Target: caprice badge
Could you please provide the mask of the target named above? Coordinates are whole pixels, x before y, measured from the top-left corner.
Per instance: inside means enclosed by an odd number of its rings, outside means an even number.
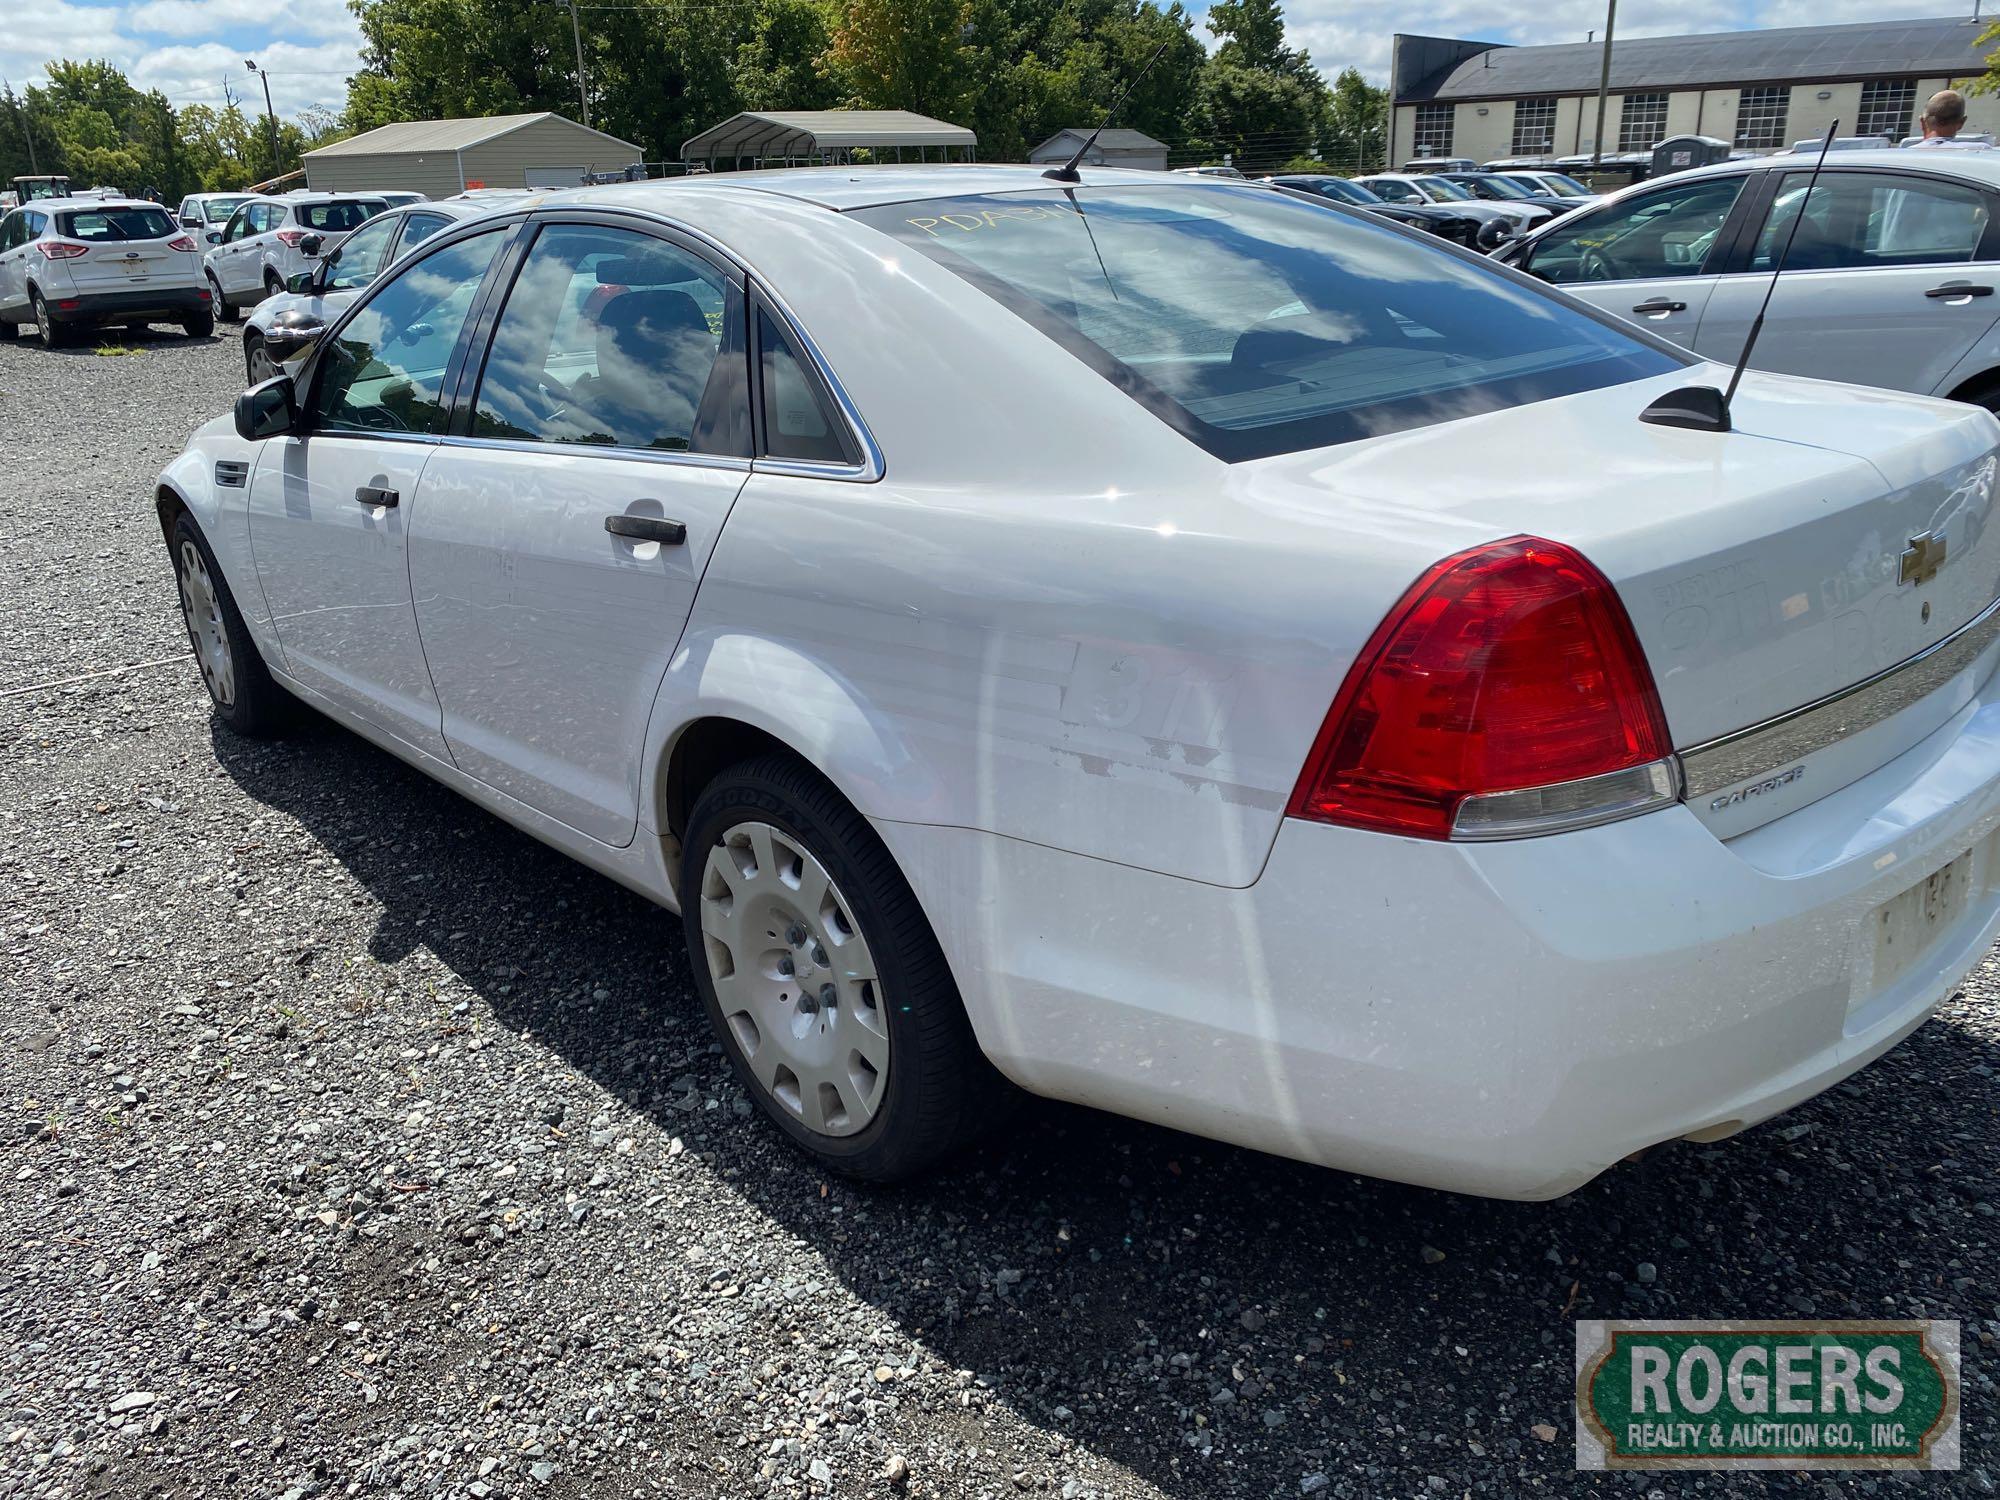
[[[1899,556],[1898,584],[1922,585],[1934,577],[1946,560],[1948,553],[1948,544],[1945,536],[1934,531],[1926,531],[1910,538],[1908,546]]]
[[[1806,765],[1802,763],[1711,799],[1710,811],[1718,812],[1794,784],[1802,779],[1806,771]]]

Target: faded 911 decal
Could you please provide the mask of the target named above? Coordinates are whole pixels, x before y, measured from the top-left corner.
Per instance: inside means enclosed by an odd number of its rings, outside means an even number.
[[[1582,1321],[1576,1325],[1576,1462],[1578,1469],[1873,1469],[1955,1470],[1960,1467],[1959,1396],[1959,1324],[1955,1321]]]

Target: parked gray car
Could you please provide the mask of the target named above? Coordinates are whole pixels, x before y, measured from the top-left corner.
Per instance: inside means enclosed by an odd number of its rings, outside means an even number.
[[[300,244],[313,265],[288,279],[286,290],[262,300],[247,315],[243,338],[246,375],[252,385],[281,372],[284,365],[306,354],[323,329],[393,261],[449,224],[493,210],[525,195],[514,191],[486,189],[436,201],[422,200],[379,214],[343,236]]]

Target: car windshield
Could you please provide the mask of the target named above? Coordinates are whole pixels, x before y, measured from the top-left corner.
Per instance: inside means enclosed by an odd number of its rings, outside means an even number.
[[[1300,199],[1262,190],[1188,187],[1096,188],[904,202],[854,211],[857,218],[948,268],[1004,305],[1208,451],[1230,462],[1321,447],[1652,376],[1680,367],[1678,358],[1568,304],[1361,216],[1331,215]]]
[[[1384,202],[1381,198],[1367,189],[1345,179],[1331,178],[1321,178],[1313,182],[1313,187],[1325,196],[1356,205],[1378,205]]]
[[[201,200],[198,205],[201,215],[206,222],[215,223],[226,221],[240,205],[248,200],[248,195]]]
[[[1476,184],[1490,190],[1493,195],[1503,198],[1518,199],[1531,196],[1529,189],[1519,182],[1498,174],[1485,174],[1476,178],[1460,180],[1460,185]]]
[[[1459,201],[1472,200],[1475,195],[1467,189],[1445,179],[1433,177],[1419,178],[1416,185],[1424,194],[1435,201]]]
[[[163,208],[130,207],[57,214],[57,232],[65,238],[94,243],[169,238],[179,228]]]
[[[1583,197],[1592,196],[1590,189],[1576,179],[1560,173],[1540,173],[1537,179],[1556,196],[1565,197]]]
[[[387,207],[381,200],[345,200],[333,202],[298,204],[295,210],[297,222],[309,229],[327,232],[344,232],[355,228]]]

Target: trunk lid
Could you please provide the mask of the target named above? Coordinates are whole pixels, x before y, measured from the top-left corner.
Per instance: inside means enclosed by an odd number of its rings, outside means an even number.
[[[1991,525],[2000,424],[1978,407],[1758,373],[1746,377],[1733,405],[1734,432],[1718,435],[1639,423],[1638,412],[1666,389],[1727,374],[1710,367],[1322,451],[1264,460],[1243,487],[1245,501],[1299,515],[1315,491],[1324,520],[1366,538],[1387,569],[1408,568],[1396,591],[1443,554],[1521,532],[1575,545],[1616,584],[1650,660],[1676,747],[1684,751],[1728,737],[1844,691],[1947,640],[2000,594],[2000,526]],[[1907,749],[1949,719],[1993,661],[1992,650],[1886,718],[1836,744],[1814,744],[1768,768],[1755,761],[1787,747],[1760,742],[1732,781],[1713,784],[1722,762],[1712,755],[1690,805],[1720,836],[1730,836],[1833,792]],[[1790,780],[1747,796],[1732,794],[1794,768]]]

